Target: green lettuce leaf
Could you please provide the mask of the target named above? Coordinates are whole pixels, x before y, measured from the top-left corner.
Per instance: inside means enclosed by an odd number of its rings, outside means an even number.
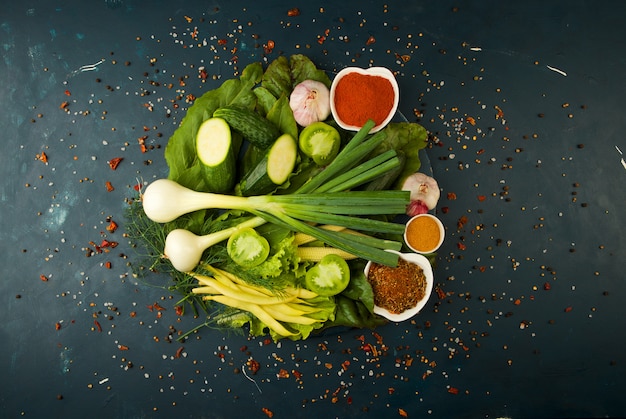
[[[419,170],[421,166],[421,162],[419,156],[419,151],[427,146],[427,130],[419,124],[408,122],[393,122],[383,129],[386,134],[386,138],[376,150],[371,154],[380,154],[390,149],[401,150],[405,153],[406,161],[402,172],[398,177],[394,187],[399,189],[405,178]]]

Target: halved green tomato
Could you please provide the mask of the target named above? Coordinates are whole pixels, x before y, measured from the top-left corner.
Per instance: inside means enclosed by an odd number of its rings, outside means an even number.
[[[323,122],[316,122],[309,125],[303,129],[299,136],[299,147],[304,154],[312,158],[317,165],[323,166],[329,164],[337,156],[341,143],[340,133],[332,126]]]
[[[270,247],[268,240],[259,234],[253,228],[243,228],[231,235],[227,243],[227,250],[228,254],[234,262],[243,267],[248,268],[254,267],[264,262],[269,255]]]
[[[332,254],[328,254],[321,259],[318,263],[307,271],[305,278],[305,287],[321,296],[332,296],[340,293],[348,286],[350,279],[350,270],[346,261],[338,255]]]

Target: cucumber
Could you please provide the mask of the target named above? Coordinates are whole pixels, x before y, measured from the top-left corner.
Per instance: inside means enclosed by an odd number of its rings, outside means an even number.
[[[232,129],[238,132],[253,145],[262,149],[266,149],[271,146],[281,133],[278,127],[270,121],[251,109],[235,106],[227,106],[216,109],[213,114],[213,117],[218,117],[224,119]]]
[[[240,183],[240,188],[242,196],[260,195],[267,194],[275,190],[277,186],[281,185],[286,182],[293,171],[298,157],[298,147],[294,138],[288,134],[283,134],[277,139],[254,168],[245,175]]]
[[[196,152],[199,160],[203,165],[205,180],[207,187],[207,192],[220,193],[224,193],[232,190],[236,182],[236,162],[238,145],[235,143],[229,126],[225,120],[220,118],[209,118],[202,123],[199,128],[196,135]]]

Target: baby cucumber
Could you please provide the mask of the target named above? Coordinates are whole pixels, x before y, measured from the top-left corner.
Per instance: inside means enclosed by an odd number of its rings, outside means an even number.
[[[224,119],[232,129],[238,132],[252,144],[261,149],[266,149],[274,143],[274,141],[282,134],[276,125],[253,110],[247,108],[235,106],[225,106],[214,111],[213,117],[218,117]]]

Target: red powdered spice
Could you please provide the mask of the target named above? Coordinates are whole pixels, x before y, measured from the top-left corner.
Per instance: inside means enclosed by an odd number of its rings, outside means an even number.
[[[379,76],[373,76],[356,73],[348,73],[340,79],[335,88],[335,107],[338,117],[346,124],[354,126],[363,126],[370,119],[374,120],[377,126],[383,122],[389,114],[393,107],[395,96],[393,88],[390,82],[386,78]]]

